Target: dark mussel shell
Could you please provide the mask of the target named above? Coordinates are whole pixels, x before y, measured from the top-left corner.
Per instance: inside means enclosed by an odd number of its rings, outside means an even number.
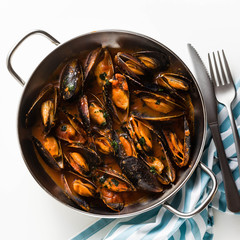
[[[82,68],[78,59],[73,59],[66,64],[62,71],[60,75],[60,92],[63,99],[64,100],[68,100],[74,97],[75,96],[82,90],[84,81],[83,76],[83,72]]]
[[[122,73],[133,78],[133,79],[140,80],[141,78],[142,75],[143,77],[146,73],[147,67],[136,57],[128,53],[120,52],[118,52],[115,57],[114,60],[116,64]]]
[[[48,134],[54,125],[55,125],[56,111],[58,103],[58,89],[52,85],[47,85],[39,94],[32,105],[31,106],[27,114],[26,113],[26,117],[25,122],[27,127],[28,125],[29,119],[31,114],[36,107],[40,104],[41,104],[41,114],[42,122],[44,126],[44,134]]]
[[[91,72],[92,69],[98,61],[103,49],[102,47],[99,47],[97,48],[92,51],[91,51],[86,60],[84,64],[84,83],[88,77],[90,72]]]
[[[169,147],[172,153],[175,164],[180,167],[183,167],[187,165],[189,161],[190,153],[190,148],[191,142],[190,131],[189,127],[188,122],[185,116],[184,115],[183,122],[183,138],[182,142],[175,132],[172,132],[171,129],[169,129],[163,130],[163,132],[167,141]]]
[[[100,168],[96,169],[96,174],[94,175],[98,178],[97,179],[101,186],[102,187],[108,188],[110,190],[117,192],[131,191],[135,191],[136,189],[133,184],[129,181],[125,175],[125,174],[119,172],[111,168],[110,168],[102,167],[104,168]]]
[[[73,144],[75,143],[68,145],[69,150],[79,152],[86,160],[90,170],[95,168],[101,166],[103,162],[103,159],[101,159],[98,153],[92,149],[88,147],[81,144]]]
[[[46,164],[47,164],[52,168],[59,171],[64,167],[62,150],[61,146],[59,141],[58,141],[53,137],[47,137],[43,140],[41,141],[35,137],[33,135],[32,137],[32,141],[34,145],[35,148],[39,154]],[[51,151],[55,150],[56,152],[56,154],[50,153],[50,149],[52,149]],[[44,141],[48,141],[49,143],[45,144],[44,145]],[[51,143],[55,145],[50,145]]]
[[[147,67],[148,71],[162,71],[166,70],[169,66],[170,64],[169,57],[165,54],[163,52],[157,51],[142,51],[132,54],[136,57]]]
[[[130,112],[131,115],[138,118],[147,120],[164,121],[180,117],[184,114],[184,110],[182,106],[177,103],[176,102],[170,95],[162,92],[160,93],[153,93],[145,91],[141,91],[137,90],[132,92],[135,96],[131,105]]]
[[[189,86],[190,80],[185,77],[182,75],[171,73],[164,73],[157,76],[156,79],[159,85],[163,86],[172,90],[174,89],[177,90],[187,91],[189,90]]]
[[[67,180],[65,175],[63,173],[61,176],[61,180],[64,188],[64,192],[67,197],[71,200],[78,206],[82,208],[82,209],[86,211],[90,211],[90,207],[86,200],[84,198],[72,191]]]
[[[83,125],[89,135],[91,131],[90,126],[90,116],[89,112],[88,99],[86,95],[82,95],[84,96],[81,96],[79,100],[78,107],[79,113],[82,120]]]
[[[159,182],[156,176],[150,170],[149,166],[144,163],[141,159],[134,157],[131,156],[124,159],[120,159],[120,166],[123,172],[127,177],[134,185],[137,189],[153,192],[160,192],[164,191],[162,186]]]

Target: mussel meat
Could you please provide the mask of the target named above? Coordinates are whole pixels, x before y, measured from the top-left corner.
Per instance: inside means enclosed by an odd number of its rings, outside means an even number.
[[[103,94],[106,105],[110,112],[116,116],[119,122],[122,123],[126,122],[128,117],[129,109],[129,91],[127,82],[125,77],[121,74],[115,74],[114,78],[108,81],[104,86],[104,90]]]
[[[44,138],[40,141],[40,140],[33,136],[32,137],[32,141],[35,147],[35,148],[44,161],[51,167],[56,170],[60,170],[63,169],[64,165],[63,162],[62,149],[59,141],[58,141],[52,136],[48,136]]]

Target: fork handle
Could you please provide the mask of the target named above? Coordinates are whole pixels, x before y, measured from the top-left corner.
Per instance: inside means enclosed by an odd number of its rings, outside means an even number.
[[[231,104],[230,106],[226,106],[229,116],[232,129],[232,131],[234,139],[236,151],[238,163],[239,170],[240,172],[240,139],[238,133],[238,132],[235,121],[232,111]]]
[[[214,142],[216,146],[218,157],[220,164],[223,180],[224,186],[227,205],[228,209],[233,212],[239,212],[240,210],[240,198],[239,193],[234,180],[232,173],[228,164],[228,160],[227,159],[222,141],[219,130],[219,124],[215,123],[210,125],[209,126],[211,130]]]

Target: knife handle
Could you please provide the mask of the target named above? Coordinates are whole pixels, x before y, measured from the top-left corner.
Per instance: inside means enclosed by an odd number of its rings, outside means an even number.
[[[239,193],[234,180],[232,173],[228,164],[228,160],[227,159],[222,141],[219,130],[219,124],[215,123],[210,125],[209,126],[211,130],[214,142],[216,146],[219,161],[223,179],[224,186],[227,205],[228,209],[233,212],[239,212],[240,210],[240,198]]]

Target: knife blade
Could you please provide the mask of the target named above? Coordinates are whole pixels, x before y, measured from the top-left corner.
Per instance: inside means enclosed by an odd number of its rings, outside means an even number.
[[[213,138],[217,151],[218,157],[223,178],[224,187],[226,196],[226,200],[228,209],[233,212],[240,212],[240,196],[230,169],[220,134],[219,127],[217,109],[217,102],[214,90],[213,84],[210,78],[206,68],[202,60],[197,52],[194,47],[190,44],[188,44],[188,48],[193,64],[194,70],[196,75],[196,79],[200,88],[205,104],[207,114],[207,118],[208,124],[212,134]]]

